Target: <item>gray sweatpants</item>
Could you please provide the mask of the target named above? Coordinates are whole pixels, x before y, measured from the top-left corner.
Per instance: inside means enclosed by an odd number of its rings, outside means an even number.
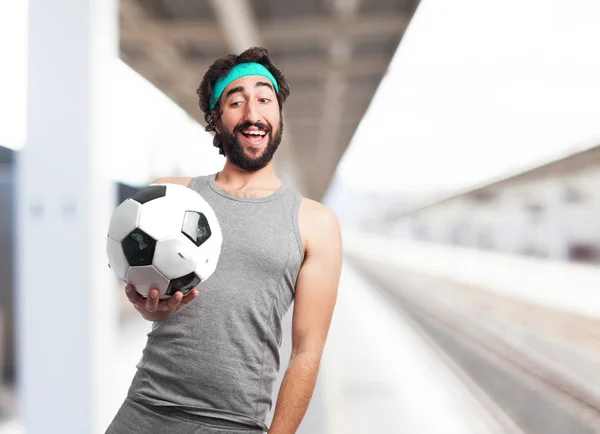
[[[179,411],[167,408],[148,406],[127,398],[117,413],[105,434],[229,434],[263,434],[262,430],[258,428],[247,428],[227,421],[184,414]]]

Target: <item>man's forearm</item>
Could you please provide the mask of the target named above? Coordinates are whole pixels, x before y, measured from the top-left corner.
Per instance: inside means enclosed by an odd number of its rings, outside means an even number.
[[[321,354],[320,352],[304,352],[296,355],[291,359],[283,379],[276,404],[273,420],[268,434],[291,434],[295,433],[303,418],[310,402],[314,389],[319,369]]]

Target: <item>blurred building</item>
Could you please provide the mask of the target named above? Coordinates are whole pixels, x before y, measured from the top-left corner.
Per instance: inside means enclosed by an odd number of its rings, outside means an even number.
[[[597,187],[600,182],[600,146],[569,156],[521,173],[429,204],[400,212],[389,212],[384,218],[384,231],[403,237],[483,249],[490,249],[545,258],[575,261],[600,262],[600,226],[597,222],[600,215],[600,191]]]

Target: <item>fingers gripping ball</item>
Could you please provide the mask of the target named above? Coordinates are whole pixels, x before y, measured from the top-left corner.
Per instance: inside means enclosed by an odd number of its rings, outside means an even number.
[[[153,184],[139,190],[135,195],[121,203],[114,211],[109,226],[107,241],[107,253],[110,266],[119,279],[134,286],[142,296],[146,296],[153,287],[159,290],[160,298],[169,298],[179,290],[185,295],[201,282],[209,278],[216,269],[221,250],[222,233],[214,211],[201,195],[185,186],[174,184]]]

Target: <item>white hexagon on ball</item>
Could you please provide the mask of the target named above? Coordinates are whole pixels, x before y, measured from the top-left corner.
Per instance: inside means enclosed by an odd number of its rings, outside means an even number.
[[[125,277],[125,281],[134,285],[137,292],[146,298],[151,289],[158,289],[161,298],[169,298],[164,296],[169,285],[169,280],[154,267],[151,265],[149,266],[130,267],[127,272]]]
[[[179,231],[182,223],[182,215],[184,211],[182,208],[182,203],[169,196],[164,196],[145,203],[142,207],[138,227],[157,241],[162,239]]]
[[[180,235],[159,240],[156,244],[152,265],[162,273],[167,279],[175,279],[186,275],[194,271],[196,265],[193,251],[198,248],[187,238],[182,234]]]
[[[132,231],[137,227],[138,222],[142,205],[139,203],[131,199],[127,199],[118,206],[113,212],[109,226],[108,236],[114,240],[120,242]]]
[[[107,239],[107,254],[111,268],[120,280],[125,280],[126,273],[129,268],[128,262],[124,254],[121,243],[113,239],[109,236]]]

